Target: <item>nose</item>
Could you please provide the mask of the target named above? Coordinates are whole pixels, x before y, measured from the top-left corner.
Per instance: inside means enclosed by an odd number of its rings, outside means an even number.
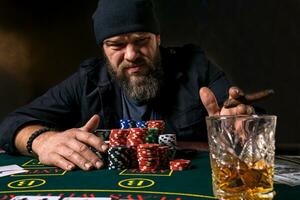
[[[130,61],[128,62],[132,62],[134,61],[138,58],[139,54],[139,50],[137,46],[132,44],[128,44],[126,47],[125,51],[125,55],[124,56],[125,60]]]

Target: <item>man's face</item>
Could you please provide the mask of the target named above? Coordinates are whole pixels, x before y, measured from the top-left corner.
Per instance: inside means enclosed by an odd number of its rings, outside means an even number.
[[[160,62],[160,51],[159,53],[160,36],[149,33],[137,32],[139,33],[131,33],[115,36],[104,40],[103,45],[104,54],[107,59],[107,62],[109,71],[125,90],[128,96],[138,101],[146,101],[155,97],[159,91],[162,73]]]

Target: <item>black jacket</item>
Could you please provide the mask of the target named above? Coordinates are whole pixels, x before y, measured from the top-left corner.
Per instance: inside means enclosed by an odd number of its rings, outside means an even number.
[[[117,83],[112,80],[104,64],[104,60],[100,58],[93,58],[83,62],[77,72],[58,85],[48,90],[46,93],[29,104],[16,110],[8,115],[2,122],[0,126],[0,146],[10,153],[15,153],[14,140],[15,133],[25,125],[32,124],[42,124],[64,130],[69,128],[80,127],[86,123],[92,115],[99,114],[101,119],[99,127],[107,129],[119,127],[119,119],[122,119],[122,106],[120,92],[120,88]],[[219,104],[222,104],[227,97],[227,92],[229,87],[229,83],[220,69],[207,60],[205,56],[201,50],[192,45],[188,45],[180,48],[161,48],[162,65],[165,72],[165,83],[161,93],[154,101],[153,105],[153,109],[161,115],[166,124],[166,132],[176,132],[178,139],[191,140],[206,140],[206,134],[205,117],[207,113],[200,100],[199,93],[200,87],[207,86],[211,88],[217,97]]]

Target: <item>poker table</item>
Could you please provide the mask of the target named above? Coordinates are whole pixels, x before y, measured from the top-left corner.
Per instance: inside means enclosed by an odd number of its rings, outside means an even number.
[[[183,171],[177,171],[163,170],[151,173],[142,173],[136,170],[131,169],[121,170],[122,171],[104,169],[88,171],[76,170],[68,172],[58,168],[43,165],[36,160],[30,157],[16,156],[11,156],[5,153],[0,154],[0,166],[14,164],[16,164],[28,170],[28,172],[4,177],[0,177],[0,199],[4,200],[13,198],[15,196],[33,195],[46,196],[77,197],[110,197],[113,199],[171,199],[177,200],[208,199],[216,199],[213,195],[211,184],[211,172],[208,152],[201,150],[183,150],[180,155],[192,160],[191,168]],[[275,184],[276,195],[274,199],[300,199],[300,186],[291,187],[286,185],[279,185]]]

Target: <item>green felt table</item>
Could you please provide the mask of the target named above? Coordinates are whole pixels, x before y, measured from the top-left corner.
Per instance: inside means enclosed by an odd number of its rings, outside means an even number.
[[[211,172],[208,153],[199,151],[191,156],[192,164],[191,169],[183,171],[171,171],[169,170],[152,173],[143,173],[133,170],[114,171],[105,169],[88,171],[77,170],[69,172],[64,171],[58,168],[41,165],[38,161],[29,157],[16,156],[12,156],[5,154],[0,154],[0,165],[18,164],[29,171],[27,173],[14,175],[0,178],[0,199],[4,200],[21,195],[47,195],[67,197],[120,197],[123,199],[173,199],[179,200],[184,199],[192,200],[193,199],[216,199],[213,195],[211,184]],[[275,185],[276,194],[275,199],[300,199],[300,187],[291,187],[284,185]]]

